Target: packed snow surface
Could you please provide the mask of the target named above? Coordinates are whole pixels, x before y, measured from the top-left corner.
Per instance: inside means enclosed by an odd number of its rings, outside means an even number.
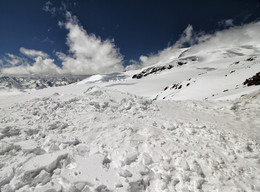
[[[136,192],[149,191],[153,192],[170,191],[219,191],[223,192],[240,191],[260,191],[260,95],[259,86],[249,86],[243,85],[244,81],[260,71],[259,62],[260,56],[244,48],[232,50],[215,50],[214,54],[202,52],[188,52],[182,53],[182,58],[174,58],[164,65],[173,67],[159,71],[149,68],[121,73],[92,76],[78,83],[66,86],[35,90],[14,94],[3,94],[0,98],[0,186],[1,192],[24,191],[51,192],[106,191],[125,191]],[[134,74],[142,74],[140,79],[131,79]]]

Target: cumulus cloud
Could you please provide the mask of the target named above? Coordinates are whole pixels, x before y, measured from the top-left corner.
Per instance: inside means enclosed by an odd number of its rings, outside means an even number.
[[[64,72],[76,74],[90,74],[105,73],[123,71],[123,66],[122,64],[123,58],[119,51],[116,47],[112,40],[108,40],[102,41],[101,38],[97,37],[93,34],[88,34],[79,23],[76,17],[72,16],[70,12],[66,12],[66,23],[59,22],[59,25],[65,27],[69,31],[66,43],[69,48],[69,54],[67,55],[57,51],[57,55],[62,62]]]
[[[20,48],[20,53],[26,57],[22,57],[11,54],[7,54],[7,57],[5,59],[5,66],[1,70],[2,73],[15,74],[66,74],[91,74],[106,73],[122,71],[124,68],[122,64],[123,60],[123,56],[122,56],[112,40],[106,40],[102,41],[100,37],[97,37],[93,34],[88,34],[79,23],[76,17],[72,16],[70,12],[66,12],[66,22],[59,22],[60,26],[68,30],[66,41],[69,49],[67,55],[61,52],[56,52],[56,54],[62,63],[62,67],[58,67],[54,62],[54,60],[50,58],[48,54],[38,50],[31,49],[27,49],[23,47]],[[43,9],[49,10],[52,4],[47,2],[46,7]],[[29,57],[32,61],[28,60]]]
[[[26,64],[13,67],[6,68],[2,68],[1,72],[4,74],[26,74],[51,75],[57,74],[61,73],[60,68],[56,65],[54,64],[54,60],[49,58],[45,59],[41,58],[42,57],[37,57],[32,64],[28,63],[26,63]]]
[[[52,74],[56,74],[61,73],[61,69],[56,65],[55,66],[54,60],[49,58],[48,54],[44,53],[44,52],[31,49],[28,49],[21,47],[20,52],[26,56],[32,59],[33,61],[31,62],[25,58],[11,54],[7,54],[8,57],[5,58],[4,67],[0,71],[4,74],[45,74],[43,75]]]
[[[182,51],[183,53],[183,48],[191,46],[190,50],[194,52],[200,50],[214,49],[223,48],[244,46],[245,47],[251,47],[256,49],[260,49],[260,22],[252,22],[254,23],[245,24],[241,26],[231,26],[227,29],[216,32],[212,34],[206,34],[202,32],[198,33],[194,32],[192,26],[190,25],[185,29],[183,33],[179,39],[175,44],[160,51],[156,54],[150,55],[148,57],[144,56],[140,57],[139,61],[132,61],[133,64],[127,67],[127,70],[135,69],[144,67],[152,65],[158,65],[169,62],[174,58],[177,58]],[[232,20],[226,21],[229,25],[234,24]]]

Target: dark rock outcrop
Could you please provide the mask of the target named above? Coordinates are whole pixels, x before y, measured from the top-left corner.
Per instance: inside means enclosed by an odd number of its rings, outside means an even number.
[[[253,77],[246,79],[244,83],[242,84],[249,86],[256,85],[260,85],[260,72],[256,73]]]
[[[145,77],[151,74],[153,74],[158,73],[167,69],[170,69],[174,67],[171,65],[166,65],[168,66],[163,66],[153,67],[146,69],[140,73],[138,74],[133,75],[132,78],[135,79],[135,78],[138,79],[142,79],[140,78]]]

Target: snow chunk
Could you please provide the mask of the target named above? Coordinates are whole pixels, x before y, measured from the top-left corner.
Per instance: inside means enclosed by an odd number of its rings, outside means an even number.
[[[17,129],[11,126],[9,126],[5,127],[5,128],[1,130],[0,135],[0,139],[5,138],[3,137],[8,137],[15,136],[20,134],[20,131]]]
[[[4,155],[5,153],[11,151],[13,148],[14,150],[14,145],[12,144],[10,144],[6,142],[0,142],[0,155]]]
[[[38,175],[34,178],[32,184],[30,185],[34,185],[32,186],[39,184],[37,183],[41,183],[43,185],[47,184],[51,179],[51,177],[50,173],[49,173],[44,170],[43,170],[38,174],[40,175]]]
[[[145,191],[146,187],[147,184],[144,182],[145,181],[141,179],[141,180],[134,181],[129,183],[128,191],[131,192],[140,192]]]
[[[26,141],[22,141],[15,143],[15,146],[17,146],[22,149],[23,152],[32,152],[38,148],[38,146],[36,142],[32,140],[24,140]]]
[[[133,153],[131,153],[127,155],[124,161],[125,164],[128,165],[129,165],[135,161],[136,161],[139,155],[139,153],[135,152]]]
[[[153,163],[153,161],[150,155],[146,153],[144,153],[143,156],[143,164],[147,166],[148,165],[149,165]]]
[[[64,129],[68,127],[69,125],[67,123],[59,121],[56,121],[56,122],[49,124],[48,128],[49,130],[60,129]]]
[[[11,180],[14,176],[14,172],[13,168],[9,167],[4,168],[6,169],[0,171],[0,186],[2,186],[10,182]],[[1,192],[1,187],[0,190]]]
[[[62,187],[59,183],[59,182],[55,180],[53,181],[52,181],[43,186],[40,186],[35,188],[35,192],[60,192],[62,191]]]
[[[120,172],[119,170],[119,175],[125,178],[130,177],[134,176],[133,175],[130,171],[126,170],[121,170]]]
[[[44,170],[50,173],[51,172],[58,166],[58,162],[62,159],[66,158],[67,156],[67,151],[59,151],[55,153],[49,153],[41,155],[34,157],[25,163],[22,168],[24,171],[23,179],[26,181],[28,180],[32,180],[34,176],[41,172],[43,170]]]

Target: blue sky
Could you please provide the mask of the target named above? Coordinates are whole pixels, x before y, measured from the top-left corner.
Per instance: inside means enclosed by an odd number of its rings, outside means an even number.
[[[235,25],[240,25],[256,21],[260,16],[260,4],[259,0],[243,0],[193,1],[195,0],[169,1],[164,0],[160,1],[112,0],[67,0],[63,1],[29,0],[9,0],[7,1],[0,1],[0,56],[2,67],[8,61],[10,61],[10,55],[16,56],[21,60],[15,66],[25,63],[35,62],[36,56],[25,54],[21,50],[28,50],[39,51],[48,55],[42,58],[51,58],[56,65],[61,66],[64,61],[64,55],[72,54],[73,51],[78,51],[78,47],[71,48],[71,40],[68,33],[76,28],[66,27],[66,23],[72,22],[75,27],[79,26],[89,35],[94,33],[96,40],[107,41],[108,39],[111,50],[116,49],[116,52],[106,52],[118,58],[114,61],[125,65],[131,64],[132,60],[138,61],[141,55],[149,56],[172,45],[180,38],[187,26],[191,25],[196,32],[212,33]],[[81,57],[81,55],[75,54],[74,57]],[[64,54],[61,60],[61,54],[56,53]],[[66,16],[69,12],[70,17]],[[72,61],[67,59],[66,62]]]

